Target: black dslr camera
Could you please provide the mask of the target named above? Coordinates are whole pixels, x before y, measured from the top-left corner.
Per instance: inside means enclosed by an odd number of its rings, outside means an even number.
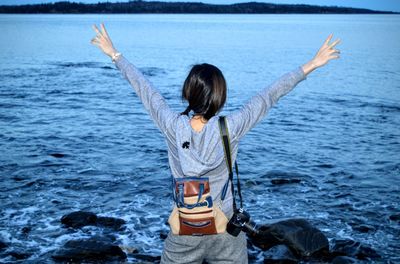
[[[236,209],[232,217],[228,223],[226,229],[228,233],[235,237],[239,235],[240,231],[242,231],[242,230],[247,233],[252,234],[250,233],[257,234],[258,230],[255,223],[251,221],[250,220],[250,215],[242,208],[238,208],[240,209]]]

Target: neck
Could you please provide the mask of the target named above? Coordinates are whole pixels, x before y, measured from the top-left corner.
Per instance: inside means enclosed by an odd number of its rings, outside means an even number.
[[[205,119],[203,115],[193,115],[192,118],[192,120],[198,120],[203,122],[207,122],[208,120],[206,118]]]

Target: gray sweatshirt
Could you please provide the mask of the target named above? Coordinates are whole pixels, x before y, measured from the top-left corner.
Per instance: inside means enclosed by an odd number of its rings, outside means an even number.
[[[219,202],[222,189],[228,178],[228,171],[225,160],[223,146],[220,135],[218,120],[218,116],[214,116],[208,121],[199,133],[191,128],[189,117],[171,110],[163,97],[134,65],[133,66],[122,54],[114,63],[133,88],[153,120],[164,136],[168,147],[168,158],[172,176],[176,178],[189,177],[208,177],[210,182],[210,191],[214,202]],[[293,89],[298,83],[307,78],[300,66],[285,74],[254,96],[239,109],[226,116],[231,145],[232,165],[236,159],[238,150],[238,144],[241,138],[263,118],[271,107],[275,105],[279,99]],[[229,184],[228,191],[221,207],[229,220],[233,214],[232,201],[232,195]],[[182,148],[183,142],[189,142],[189,148]]]

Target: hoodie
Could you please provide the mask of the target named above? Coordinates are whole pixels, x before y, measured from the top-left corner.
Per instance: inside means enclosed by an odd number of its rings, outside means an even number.
[[[163,134],[168,148],[168,159],[172,177],[178,178],[187,177],[209,177],[210,191],[214,202],[220,202],[222,189],[228,178],[228,169],[225,162],[224,151],[219,129],[218,116],[211,117],[200,132],[193,130],[190,124],[190,118],[172,110],[160,93],[140,71],[121,54],[114,62],[116,66],[121,72],[123,76],[131,85],[152,119]],[[230,139],[232,163],[233,165],[236,159],[240,139],[265,116],[269,109],[275,105],[279,99],[290,91],[301,81],[307,78],[301,67],[299,66],[291,71],[286,73],[255,95],[239,109],[226,116],[227,125]],[[231,188],[229,183],[227,193],[221,208],[229,220],[233,214],[233,204]]]

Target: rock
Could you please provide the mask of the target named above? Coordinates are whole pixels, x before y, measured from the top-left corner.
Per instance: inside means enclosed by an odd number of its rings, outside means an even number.
[[[389,219],[393,221],[398,221],[400,224],[400,213],[398,213],[390,215]]]
[[[121,245],[120,248],[126,252],[130,254],[135,254],[139,253],[139,250],[137,248],[129,246]]]
[[[0,240],[0,251],[1,251],[7,248],[8,246],[9,245],[5,242]]]
[[[88,225],[96,225],[97,216],[94,213],[82,211],[78,211],[62,216],[61,220],[62,224],[66,225],[68,227],[72,227],[77,228],[82,227]]]
[[[285,244],[296,256],[304,257],[317,256],[321,254],[328,254],[329,250],[329,242],[325,235],[319,230],[303,219],[292,219],[288,220],[282,221],[266,226],[262,226],[259,233],[250,235],[249,236],[253,244],[264,250],[266,250],[278,244]]]
[[[278,245],[271,248],[263,254],[264,258],[264,263],[277,263],[294,264],[299,262],[299,261],[293,254],[287,246],[283,245]]]
[[[32,228],[30,226],[26,226],[22,228],[21,231],[22,233],[26,235],[27,234],[31,231]]]
[[[376,252],[376,251],[369,247],[361,244],[360,242],[356,242],[352,240],[347,239],[341,240],[337,240],[335,239],[331,241],[333,245],[331,250],[331,254],[334,256],[348,256],[355,257],[360,260],[379,259],[380,259],[380,257]]]
[[[28,258],[33,254],[25,252],[23,252],[13,251],[8,253],[9,255],[16,259],[21,260]]]
[[[353,258],[345,256],[338,256],[334,258],[331,263],[334,264],[350,264],[355,263],[358,261]]]
[[[160,238],[160,239],[164,240],[168,237],[168,233],[164,231],[161,231],[159,236]]]
[[[299,183],[302,181],[299,179],[272,179],[271,182],[272,184],[277,185],[288,184],[295,183]]]
[[[94,238],[73,240],[68,241],[64,244],[63,248],[55,252],[52,256],[53,259],[60,261],[119,261],[124,260],[127,258],[126,254],[122,251],[120,247],[109,242],[109,238],[102,239],[99,237],[92,237]]]
[[[58,153],[51,153],[53,154],[48,154],[51,156],[57,158],[61,158],[65,156],[64,154]]]
[[[159,263],[161,259],[161,256],[154,256],[142,254],[134,254],[133,256],[137,259],[143,260],[146,261],[153,263]]]
[[[63,216],[61,219],[62,224],[68,227],[79,228],[85,226],[91,225],[95,226],[111,228],[117,231],[124,229],[123,225],[126,224],[125,220],[117,218],[97,216],[97,215],[91,212],[81,211],[76,211]]]
[[[96,224],[96,225],[113,229],[118,231],[123,229],[125,228],[121,226],[125,224],[126,224],[125,220],[117,218],[109,217],[97,217]]]
[[[359,224],[361,225],[353,225],[352,228],[353,230],[358,231],[362,233],[374,232],[376,230],[374,226],[363,224]]]
[[[247,235],[251,244],[263,250],[267,250],[272,247],[277,245],[281,242],[272,234],[269,226],[265,225],[259,227],[259,231],[257,234],[253,233]]]

